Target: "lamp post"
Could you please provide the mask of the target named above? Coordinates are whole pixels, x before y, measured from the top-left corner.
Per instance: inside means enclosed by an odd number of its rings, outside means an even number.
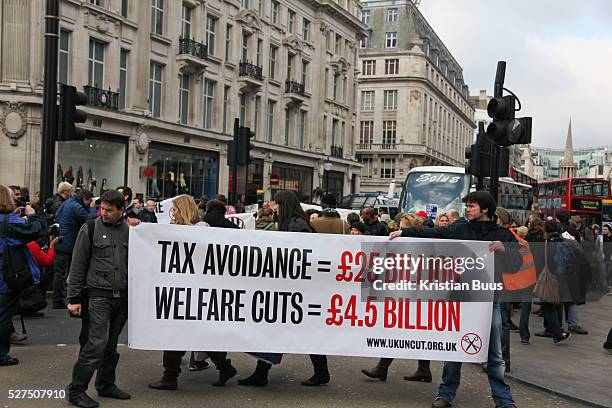
[[[326,162],[323,163],[323,166],[325,173],[326,193],[329,193],[329,174],[332,168],[333,168],[333,164],[329,161],[329,156],[326,161]]]

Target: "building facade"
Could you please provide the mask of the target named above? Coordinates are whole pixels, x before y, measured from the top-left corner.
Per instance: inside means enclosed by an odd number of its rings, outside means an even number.
[[[363,0],[362,22],[370,28],[369,36],[360,42],[359,63],[359,128],[357,136],[357,156],[362,165],[361,191],[386,191],[392,179],[402,183],[411,167],[437,165],[464,166],[464,149],[472,143],[474,135],[474,109],[469,102],[469,88],[464,82],[462,68],[441,41],[411,0]]]
[[[255,132],[253,163],[238,173],[238,195],[246,202],[271,198],[278,189],[295,190],[303,200],[311,200],[313,189],[319,187],[343,195],[358,188],[360,166],[355,160],[353,135],[356,127],[356,67],[359,40],[367,33],[359,18],[361,5],[355,0],[64,0],[60,1],[59,82],[73,85],[87,93],[87,140],[56,143],[56,181],[67,180],[96,192],[126,184],[145,197],[161,198],[187,193],[196,197],[227,193],[231,186],[226,147],[233,134],[234,117]],[[0,183],[24,185],[38,191],[42,118],[44,1],[0,0],[1,44],[0,110]]]

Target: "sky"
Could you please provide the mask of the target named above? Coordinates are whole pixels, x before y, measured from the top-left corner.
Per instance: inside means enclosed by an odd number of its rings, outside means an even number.
[[[533,146],[564,148],[569,121],[571,116],[574,147],[612,145],[612,23],[612,0],[422,0],[419,9],[464,70],[464,77],[472,95],[476,95],[484,88],[492,96],[497,60],[507,61],[505,87],[516,93],[524,106],[517,116],[533,116]]]

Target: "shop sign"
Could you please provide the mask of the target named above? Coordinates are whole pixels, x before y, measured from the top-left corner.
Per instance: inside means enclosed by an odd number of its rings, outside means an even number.
[[[155,178],[157,175],[157,167],[153,166],[140,166],[140,178]]]

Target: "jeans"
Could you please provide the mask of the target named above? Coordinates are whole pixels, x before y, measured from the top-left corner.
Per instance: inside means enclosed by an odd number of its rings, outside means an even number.
[[[86,343],[81,347],[77,361],[73,368],[72,381],[69,387],[69,395],[75,396],[86,391],[93,374],[97,370],[95,386],[98,391],[103,391],[115,384],[115,372],[119,357],[117,350],[118,338],[125,325],[128,315],[128,305],[127,298],[96,297],[89,297],[88,320],[83,322],[88,326]]]
[[[565,319],[568,325],[568,327],[574,328],[579,326],[578,311],[578,305],[574,303],[566,303],[564,304],[565,308]]]
[[[529,320],[531,312],[531,302],[522,302],[521,307],[521,311],[519,327],[521,340],[525,341],[529,341],[530,337],[529,324]]]
[[[12,291],[7,293],[0,293],[0,362],[6,359],[10,350],[10,334],[14,329],[12,321],[12,316],[16,310],[18,295]]]
[[[53,264],[53,304],[57,306],[61,304],[66,304],[66,282],[71,263],[71,255],[65,254],[57,251]]]
[[[499,304],[501,316],[502,333],[501,338],[502,354],[504,362],[505,362],[506,370],[510,371],[510,312],[512,309],[512,303],[506,302],[502,302]]]
[[[501,408],[509,405],[514,404],[510,387],[505,381],[504,375],[505,369],[505,364],[502,358],[501,343],[501,337],[502,333],[500,307],[496,302],[493,307],[487,366],[487,373],[492,395],[496,408]],[[460,384],[462,363],[458,362],[446,362],[443,369],[442,382],[439,387],[438,396],[450,402],[454,399],[457,390]]]
[[[546,331],[550,332],[554,339],[560,339],[563,333],[562,322],[562,317],[563,309],[561,305],[555,305],[551,303],[542,303],[541,305],[544,317],[544,324]]]

